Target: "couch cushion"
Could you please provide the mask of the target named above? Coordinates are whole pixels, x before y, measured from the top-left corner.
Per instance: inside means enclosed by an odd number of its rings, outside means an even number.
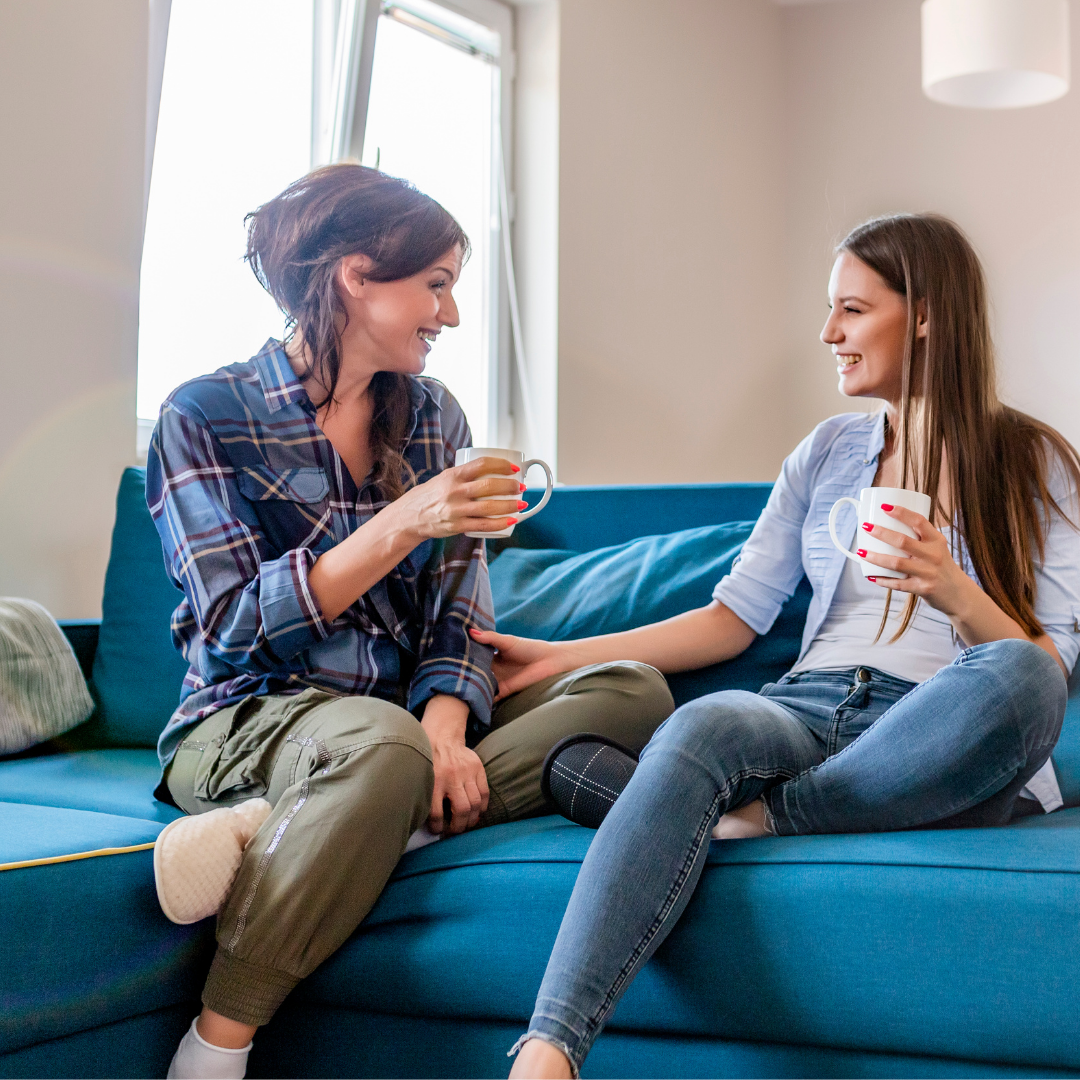
[[[699,887],[680,923],[627,993],[612,1021],[615,1030],[752,1040],[1077,1068],[1080,1064],[1080,969],[1062,959],[1080,953],[1080,810],[1068,810],[1001,829],[934,831],[858,836],[793,837],[714,843]],[[348,943],[296,991],[297,1002],[418,1016],[499,1018],[525,1024],[582,858],[594,833],[549,817],[482,830],[406,855],[372,913]]]
[[[299,1006],[290,998],[256,1039],[247,1070],[247,1078],[311,1077],[482,1078],[505,1076],[509,1066],[507,1051],[522,1033],[520,1021],[473,1019],[466,1021],[371,1013],[326,1006]],[[971,1062],[950,1058],[885,1054],[808,1046],[628,1033],[607,1027],[593,1048],[581,1075],[589,1080],[604,1078],[788,1078],[792,1080],[846,1077],[911,1078],[1077,1077],[1077,1071]],[[34,1072],[10,1072],[12,1076],[73,1075],[55,1067]],[[0,1058],[0,1077],[5,1076],[5,1061]],[[305,1032],[303,1040],[296,1039],[297,1030]]]
[[[625,630],[664,619],[709,602],[714,584],[727,573],[755,523],[739,521],[640,538],[621,545],[579,553],[556,550],[509,549],[495,559],[491,568],[492,591],[499,631],[516,634],[530,633],[548,640],[564,640]]]
[[[497,628],[502,632],[558,641],[624,630],[654,622],[709,603],[714,585],[729,571],[754,523],[741,521],[690,529],[581,553],[558,550],[511,548],[494,558],[490,573]],[[797,659],[811,590],[804,579],[767,636],[756,640],[741,656],[721,664],[668,679],[677,703],[721,689],[757,689],[782,675]]]
[[[0,871],[0,911],[4,912],[0,944],[0,1053],[196,998],[208,964],[213,928],[209,920],[191,927],[177,927],[163,917],[156,900],[150,849]],[[153,842],[162,827],[160,823],[70,809],[0,802],[0,865],[115,847],[129,847]]]
[[[0,801],[42,805],[98,812],[165,823],[182,815],[181,811],[154,798],[153,793],[161,772],[156,752],[146,749],[111,749],[59,754],[0,762]]]
[[[125,469],[117,495],[117,512],[102,604],[103,616],[93,670],[93,689],[99,708],[87,727],[97,745],[108,746],[156,747],[158,736],[177,705],[187,665],[173,646],[170,629],[171,614],[184,597],[167,577],[161,545],[145,502],[145,469]]]

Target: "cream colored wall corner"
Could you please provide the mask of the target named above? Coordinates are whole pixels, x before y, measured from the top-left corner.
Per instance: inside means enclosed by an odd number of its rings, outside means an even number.
[[[1076,85],[1058,102],[1032,108],[992,111],[952,108],[928,101],[920,89],[920,20],[918,0],[839,0],[782,9],[782,40],[788,138],[786,259],[790,276],[788,341],[790,425],[802,430],[843,408],[829,351],[816,338],[826,314],[825,293],[832,246],[848,229],[871,215],[899,211],[939,211],[955,219],[970,235],[987,269],[994,312],[1002,394],[1011,403],[1055,425],[1075,444],[1080,444],[1080,94]],[[1080,72],[1080,35],[1074,25],[1072,69]]]
[[[142,229],[147,45],[147,0],[115,0],[92,4],[77,0],[0,3],[0,251],[0,493],[0,594],[32,597],[62,619],[98,616],[119,477],[134,456],[138,281]]]
[[[780,65],[780,7],[753,0],[561,0],[558,416],[560,479],[569,483],[772,480],[791,441],[778,428],[772,404],[788,392],[783,353],[785,300],[782,72]]]

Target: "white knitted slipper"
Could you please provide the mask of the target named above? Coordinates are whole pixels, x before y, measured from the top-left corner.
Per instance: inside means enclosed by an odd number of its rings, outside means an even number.
[[[183,817],[172,822],[160,833],[155,843],[153,862],[158,899],[164,914],[175,923],[183,925],[193,923],[217,913],[224,903],[236,877],[245,848],[272,810],[270,802],[260,798],[249,800],[234,807],[223,807],[203,814]]]

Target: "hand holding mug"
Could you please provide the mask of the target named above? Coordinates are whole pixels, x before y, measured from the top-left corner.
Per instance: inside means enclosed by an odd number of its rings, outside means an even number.
[[[511,528],[515,518],[506,516],[527,505],[520,497],[524,489],[522,468],[501,457],[478,457],[439,473],[433,478],[408,490],[385,510],[405,518],[403,526],[420,541],[462,534],[477,536],[504,535],[499,531]]]
[[[471,461],[496,459],[511,463],[519,474],[519,479],[524,480],[527,472],[534,465],[542,468],[546,476],[546,490],[537,505],[528,510],[525,501],[518,501],[512,508],[503,503],[494,516],[502,523],[495,528],[486,527],[476,532],[466,532],[465,536],[496,538],[508,537],[512,534],[514,525],[536,514],[547,504],[553,489],[553,474],[547,463],[539,459],[525,460],[522,452],[508,449],[485,447],[467,447],[456,451],[455,465],[459,467]],[[512,518],[503,517],[511,508],[514,512]],[[523,483],[520,491],[524,491]]]
[[[901,551],[901,556],[888,555],[866,549],[865,561],[885,571],[904,572],[904,578],[888,577],[872,571],[866,578],[883,587],[917,595],[949,617],[961,616],[964,591],[975,584],[954,561],[947,538],[922,515],[906,507],[883,504],[881,510],[898,525],[892,528],[877,524],[861,523],[861,532]]]
[[[930,509],[930,496],[905,489],[867,488],[861,491],[859,500],[845,497],[835,503],[829,515],[829,529],[833,541],[846,557],[856,561],[866,579],[886,588],[918,595],[948,616],[959,614],[964,589],[974,584],[954,561],[947,539],[927,519]],[[847,551],[836,534],[836,517],[846,502],[855,505],[859,515],[859,547],[855,552]]]

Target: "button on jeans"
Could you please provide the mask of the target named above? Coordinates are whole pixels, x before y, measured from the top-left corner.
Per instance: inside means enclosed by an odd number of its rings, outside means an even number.
[[[642,753],[638,769],[595,836],[578,877],[541,985],[527,1037],[541,1037],[566,1052],[576,1070],[633,978],[672,929],[690,899],[704,866],[711,831],[721,814],[763,797],[776,834],[873,832],[917,828],[994,826],[1008,823],[1021,790],[1048,758],[1058,738],[1066,704],[1066,683],[1058,664],[1043,650],[1028,641],[1006,640],[972,647],[930,679],[917,685],[869,668],[790,674],[756,694],[728,690],[684,704],[660,727]]]

